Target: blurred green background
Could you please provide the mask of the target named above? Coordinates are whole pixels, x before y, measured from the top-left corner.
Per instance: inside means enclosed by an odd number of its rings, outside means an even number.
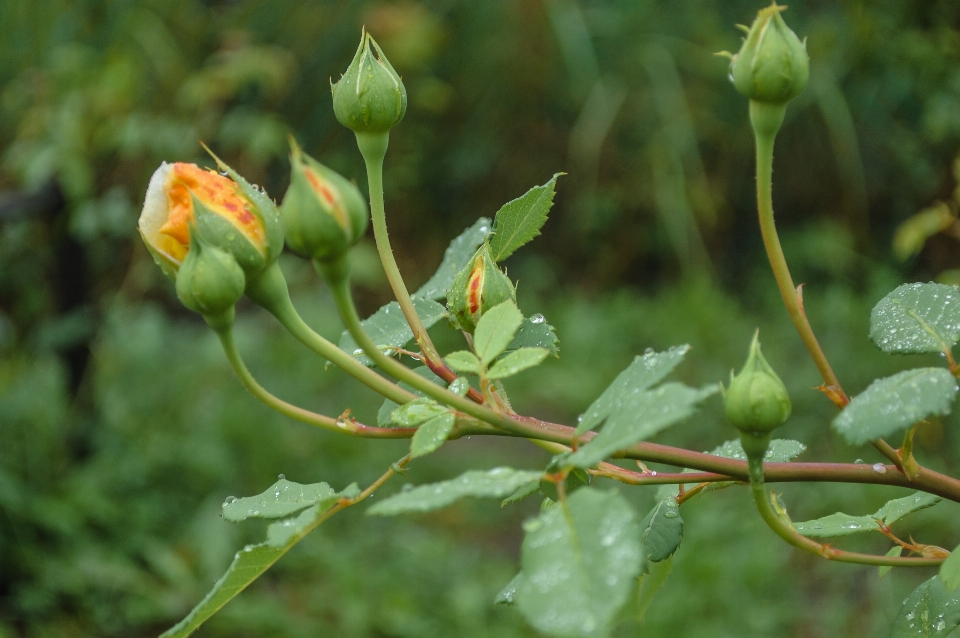
[[[783,432],[810,447],[802,459],[879,460],[872,449],[850,449],[828,429],[834,407],[813,388],[820,380],[780,306],[754,221],[752,141],[744,101],[727,81],[727,63],[711,53],[740,46],[734,23],[749,23],[759,3],[742,1],[524,0],[361,2],[145,0],[0,1],[0,637],[154,636],[181,618],[206,592],[242,544],[262,538],[263,528],[227,524],[216,515],[225,496],[260,493],[280,473],[297,482],[368,483],[404,452],[404,442],[364,442],[317,431],[263,409],[235,381],[212,334],[182,306],[139,242],[134,228],[147,181],[161,160],[208,162],[199,139],[278,199],[287,185],[286,134],[319,159],[363,183],[362,164],[351,135],[332,115],[328,80],[346,68],[365,24],[403,76],[411,101],[405,120],[392,134],[386,173],[388,218],[400,266],[413,290],[432,273],[448,241],[471,222],[562,170],[555,207],[542,237],[507,262],[526,315],[542,311],[560,334],[562,356],[507,386],[518,410],[570,423],[636,353],[684,342],[695,347],[678,375],[690,384],[718,381],[741,364],[751,332],[760,325],[766,354],[791,389],[795,415]],[[960,6],[955,1],[818,1],[792,3],[786,19],[809,44],[812,83],[790,108],[775,158],[775,201],[783,242],[815,329],[849,393],[857,393],[875,377],[935,359],[884,357],[866,339],[870,307],[901,281],[925,281],[960,266],[957,239],[942,233],[904,263],[890,249],[896,227],[919,210],[953,197],[952,161],[960,149]],[[197,633],[209,637],[534,637],[514,609],[492,607],[492,598],[517,570],[521,521],[537,512],[532,499],[501,511],[496,503],[466,503],[431,515],[395,520],[366,519],[356,507],[325,524]],[[763,527],[741,487],[684,504],[687,533],[668,580],[643,619],[624,624],[620,636],[883,636],[903,597],[929,573],[895,571],[881,581],[873,569],[825,563],[790,550]],[[243,305],[238,324],[240,346],[260,381],[286,399],[335,416],[348,407],[370,420],[380,404],[371,393],[308,354],[258,309]],[[475,438],[451,443],[410,470],[414,483],[449,477],[468,467],[542,467],[546,454],[521,441]],[[781,488],[796,520],[834,512],[867,513],[902,490],[856,486],[791,485]],[[341,331],[332,304],[308,265],[288,257],[282,263],[307,322],[334,340]],[[714,399],[696,419],[665,434],[660,440],[705,451],[734,436]],[[931,467],[956,470],[959,443],[953,418],[921,428],[918,453]],[[369,313],[391,298],[369,239],[354,252],[360,310]],[[924,542],[954,547],[956,505],[944,503],[896,528]],[[624,489],[642,511],[653,501],[654,489]],[[883,552],[889,543],[878,536],[844,544]],[[439,326],[437,342],[457,348],[453,333]]]

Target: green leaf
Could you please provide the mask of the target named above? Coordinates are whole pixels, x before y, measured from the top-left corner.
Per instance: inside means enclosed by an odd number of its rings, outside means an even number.
[[[491,231],[492,223],[490,219],[483,217],[478,220],[454,239],[446,249],[441,263],[434,275],[414,294],[420,298],[436,300],[445,298],[450,287],[453,283],[456,276],[468,263],[485,238]]]
[[[382,307],[370,317],[360,323],[375,344],[383,349],[402,347],[412,340],[414,336],[398,303],[394,301]],[[430,328],[446,315],[445,307],[433,300],[417,297],[412,297],[414,308],[426,328]],[[344,331],[338,344],[340,349],[354,356],[366,366],[373,366],[373,362],[365,355],[348,332]]]
[[[920,585],[908,596],[894,621],[890,638],[912,638],[917,637],[928,638],[949,636],[960,624],[960,593],[949,594],[942,580],[935,576]]]
[[[939,572],[939,576],[948,592],[953,592],[960,584],[960,547],[956,547],[942,564]]]
[[[902,554],[902,547],[898,545],[894,545],[885,555],[887,557],[900,557]],[[878,572],[879,578],[883,578],[893,567],[889,565],[882,565],[878,567]]]
[[[413,512],[427,512],[445,507],[465,497],[502,498],[511,494],[521,486],[540,479],[543,473],[535,471],[523,471],[510,468],[497,468],[486,471],[469,471],[454,479],[442,482],[418,486],[410,490],[401,492],[387,498],[368,509],[366,514],[373,515],[389,516]]]
[[[354,485],[337,494],[330,490],[330,495],[318,501],[295,517],[270,524],[268,528],[266,542],[254,545],[248,545],[238,552],[224,575],[214,584],[213,588],[195,608],[179,623],[162,634],[160,638],[186,638],[270,567],[294,545],[312,531],[324,520],[323,515],[341,498],[353,498],[360,492]]]
[[[806,450],[806,446],[798,441],[777,439],[779,440],[772,440],[764,457],[764,463],[779,462],[788,462],[800,455]],[[709,453],[712,455],[745,461],[747,458],[739,439],[734,439],[724,443]]]
[[[400,405],[389,399],[385,399],[378,412],[377,419],[377,423],[379,427],[386,427],[397,426],[392,421],[390,415]],[[412,371],[422,377],[441,387],[447,387],[446,383],[425,365],[412,368]],[[398,385],[402,388],[417,395],[422,398],[427,398],[423,392],[412,387],[405,382],[401,381]]]
[[[891,525],[902,518],[912,513],[926,509],[935,505],[941,501],[941,497],[923,492],[917,492],[912,495],[892,500],[887,503],[876,512],[873,517],[883,520],[886,525]]]
[[[284,479],[280,479],[260,495],[225,501],[222,507],[223,518],[231,522],[239,522],[253,517],[269,519],[283,518],[316,504],[336,497],[335,491],[325,483],[304,485]]]
[[[538,492],[540,481],[533,481],[525,485],[520,486],[516,491],[501,502],[501,508],[524,499]]]
[[[416,458],[430,453],[436,450],[446,441],[454,426],[456,418],[454,414],[448,411],[420,425],[412,438],[411,445],[411,457]]]
[[[554,636],[606,636],[617,613],[628,600],[642,567],[642,551],[640,530],[633,509],[627,501],[615,491],[604,492],[584,487],[525,525],[526,534],[522,548],[521,561],[523,577],[516,588],[516,602],[522,614],[536,629]]]
[[[632,392],[622,397],[600,433],[568,458],[569,466],[589,468],[615,453],[650,437],[670,426],[692,416],[698,404],[718,391],[718,386],[710,386],[700,389],[694,389],[678,383],[668,383],[654,390]]]
[[[635,612],[634,617],[638,620],[642,620],[658,592],[659,592],[672,570],[672,557],[663,561],[646,565],[646,572],[641,576],[639,586],[635,608]]]
[[[522,315],[514,302],[506,301],[489,310],[481,316],[474,333],[474,350],[484,366],[488,364],[503,352],[512,341],[523,319]]]
[[[946,352],[960,339],[960,291],[954,286],[935,283],[914,283],[902,285],[882,299],[874,308],[871,314],[870,339],[884,352],[905,354],[914,353]]]
[[[877,521],[881,521],[887,526],[891,525],[908,514],[928,508],[939,502],[942,498],[921,492],[917,492],[913,495],[889,501],[872,515],[866,516],[854,516],[839,512],[817,519],[793,524],[797,531],[806,536],[822,538],[835,537],[870,531],[879,531],[880,527]]]
[[[649,561],[658,562],[671,557],[681,543],[684,525],[684,521],[680,515],[679,506],[674,498],[668,498],[658,502],[650,511],[640,524],[644,553]]]
[[[520,372],[538,365],[549,356],[550,352],[547,348],[523,348],[511,352],[502,358],[495,362],[486,375],[488,379],[500,379],[515,375]]]
[[[556,173],[546,184],[532,188],[522,196],[505,204],[496,214],[493,229],[494,234],[490,241],[491,253],[495,261],[500,262],[508,257],[519,248],[540,234],[540,229],[546,221],[548,212],[552,206],[556,180],[563,173]]]
[[[397,408],[391,413],[390,418],[393,423],[403,427],[413,427],[437,417],[449,413],[448,408],[440,405],[431,399],[423,398],[418,398]]]
[[[887,378],[876,380],[863,392],[855,397],[850,403],[833,421],[832,427],[852,444],[857,445],[896,433],[929,416],[949,414],[957,389],[957,381],[948,370],[941,368],[920,368],[902,372]]]
[[[480,361],[472,352],[466,351],[456,351],[449,354],[444,358],[449,367],[458,372],[463,372],[479,374],[480,368]]]
[[[511,580],[497,595],[494,600],[494,605],[500,605],[515,606],[516,604],[515,597],[517,588],[523,576],[523,572],[518,572]]]
[[[664,352],[649,351],[642,356],[637,356],[634,360],[589,407],[578,424],[575,433],[579,435],[600,425],[619,405],[627,395],[635,391],[648,389],[663,379],[676,368],[690,348],[689,344],[673,347]]]
[[[558,339],[553,326],[547,323],[542,314],[536,314],[531,317],[524,319],[513,340],[508,347],[507,351],[518,350],[524,347],[536,347],[547,348],[553,356],[559,356]]]

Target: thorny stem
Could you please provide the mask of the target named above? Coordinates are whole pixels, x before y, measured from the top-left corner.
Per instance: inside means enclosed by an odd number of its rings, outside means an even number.
[[[821,544],[800,534],[794,527],[774,510],[770,496],[766,493],[762,458],[750,458],[749,463],[751,487],[758,510],[767,525],[785,541],[792,546],[822,557],[828,560],[866,565],[889,566],[936,566],[943,563],[944,557],[913,557],[879,556],[836,549],[827,544]]]
[[[785,112],[785,105],[774,105],[750,100],[750,118],[754,128],[756,145],[756,189],[759,220],[763,241],[774,276],[790,318],[813,359],[823,378],[826,388],[835,391],[839,396],[838,406],[842,408],[848,401],[834,373],[815,336],[803,309],[800,296],[794,284],[780,244],[774,220],[772,201],[772,166],[774,141]]]
[[[255,397],[269,407],[282,414],[296,420],[327,430],[368,438],[409,438],[413,436],[415,428],[382,428],[363,425],[352,419],[346,420],[336,419],[306,410],[282,400],[272,394],[260,385],[246,367],[236,346],[231,328],[216,331],[230,365],[241,382]]]
[[[821,388],[841,410],[850,402],[818,342],[804,311],[801,290],[795,286],[781,246],[775,224],[772,197],[773,150],[776,136],[785,115],[786,105],[771,104],[750,100],[749,107],[750,119],[755,133],[756,153],[756,190],[759,222],[763,241],[771,268],[789,316],[822,376],[824,384]],[[877,439],[872,445],[900,469],[900,461],[894,450],[881,439]]]
[[[400,273],[390,244],[385,217],[383,185],[383,161],[387,150],[389,133],[356,133],[357,142],[365,162],[368,180],[372,222],[375,240],[381,261],[388,281],[429,367],[448,382],[457,376],[445,366],[414,307],[412,300]],[[445,370],[448,374],[437,373]]]

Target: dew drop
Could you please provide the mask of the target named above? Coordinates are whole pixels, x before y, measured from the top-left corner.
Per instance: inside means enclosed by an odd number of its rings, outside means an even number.
[[[824,524],[822,522],[816,521],[811,526],[812,529],[818,529],[816,530],[822,529],[824,528]]]
[[[655,471],[651,471],[651,476],[657,476],[657,472]]]
[[[858,459],[855,460],[855,464],[859,465],[865,463],[863,459],[858,458]]]
[[[278,480],[285,480],[285,475],[281,473],[282,474],[278,474]]]
[[[224,504],[227,505],[232,504],[238,500],[237,497],[233,496],[229,496],[225,498]]]
[[[644,355],[649,356],[654,354],[655,350],[651,347],[647,347],[644,352]]]
[[[884,474],[887,472],[887,468],[881,463],[877,463],[872,466],[872,468],[876,473],[880,474]]]
[[[544,323],[545,319],[545,318],[542,314],[538,313],[537,313],[530,318],[531,323],[536,324],[540,324]]]

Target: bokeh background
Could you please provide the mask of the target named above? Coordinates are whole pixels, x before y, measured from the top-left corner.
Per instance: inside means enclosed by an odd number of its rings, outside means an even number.
[[[752,331],[760,325],[766,354],[792,390],[795,414],[783,433],[808,445],[804,459],[879,461],[874,450],[849,448],[828,429],[835,408],[812,387],[820,382],[779,301],[754,221],[752,141],[744,101],[727,81],[727,63],[711,53],[740,46],[734,23],[749,23],[760,3],[739,1],[532,0],[337,2],[294,0],[6,0],[0,3],[0,637],[156,636],[200,600],[242,544],[262,539],[263,527],[230,525],[216,515],[225,496],[259,493],[282,473],[295,482],[367,483],[403,454],[404,443],[354,441],[286,420],[258,404],[235,381],[212,334],[182,306],[139,242],[134,226],[149,176],[162,160],[208,162],[197,142],[202,139],[251,180],[280,199],[288,179],[286,135],[293,134],[311,155],[365,184],[352,135],[333,118],[328,80],[346,68],[365,24],[402,74],[411,99],[407,116],[392,134],[386,171],[387,209],[396,256],[412,290],[432,273],[448,241],[472,221],[564,170],[544,235],[506,262],[526,314],[541,312],[558,329],[562,356],[508,385],[518,410],[571,423],[638,351],[684,343],[694,346],[678,376],[689,384],[715,382],[741,363]],[[899,283],[951,277],[960,257],[949,214],[957,210],[952,162],[960,149],[960,5],[951,0],[793,2],[785,17],[807,43],[812,60],[811,85],[791,106],[776,149],[774,198],[783,241],[814,327],[849,393],[858,393],[873,378],[935,359],[881,356],[866,339],[871,306]],[[431,515],[394,520],[368,519],[355,507],[321,527],[197,633],[209,637],[535,637],[514,609],[493,607],[492,598],[517,570],[521,522],[538,510],[532,499],[501,511],[497,503],[466,503]],[[907,593],[930,573],[895,571],[881,581],[873,569],[825,563],[790,550],[763,527],[741,487],[684,504],[686,534],[668,579],[641,619],[627,620],[619,636],[881,636]],[[244,304],[237,324],[242,351],[261,382],[288,400],[334,415],[349,407],[362,419],[373,419],[379,400],[308,353],[258,309]],[[475,438],[452,443],[413,467],[409,480],[423,482],[500,464],[540,468],[547,455],[525,442]],[[788,485],[782,488],[795,520],[843,510],[865,514],[903,491],[859,486]],[[306,263],[285,257],[282,263],[303,314],[320,332],[336,340],[341,328],[327,294]],[[696,419],[661,436],[662,441],[705,451],[734,436],[714,399]],[[353,252],[357,295],[366,314],[391,299],[369,238]],[[960,443],[952,417],[919,430],[919,455],[931,467],[956,470]],[[957,544],[956,505],[942,504],[903,523],[896,530],[948,548]],[[898,225],[931,206],[943,215],[927,214],[899,259],[891,248]],[[890,544],[878,534],[845,545],[882,553]],[[642,511],[653,501],[653,489],[624,489]],[[458,347],[452,331],[438,326],[434,335],[444,347]]]

